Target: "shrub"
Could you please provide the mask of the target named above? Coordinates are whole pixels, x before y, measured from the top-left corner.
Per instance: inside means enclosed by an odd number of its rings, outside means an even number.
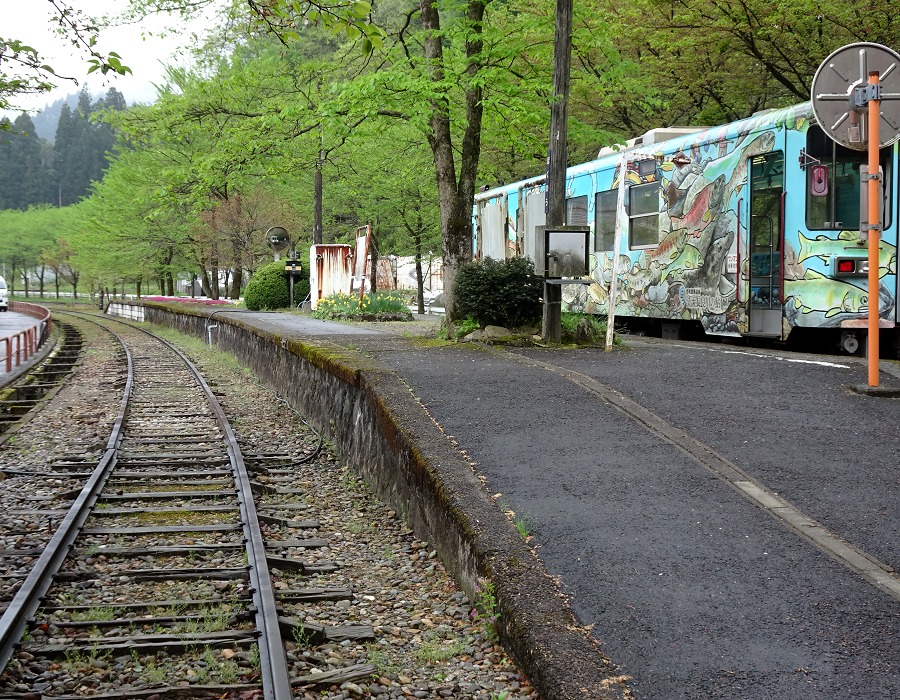
[[[457,273],[454,291],[460,315],[469,315],[481,325],[496,325],[515,327],[533,322],[541,316],[542,307],[543,279],[534,273],[533,263],[528,258],[511,258],[501,261],[486,258],[463,265]]]
[[[396,292],[383,292],[372,294],[365,294],[361,300],[359,294],[350,294],[338,293],[319,300],[313,316],[317,318],[339,320],[391,321],[398,320],[403,321],[412,320],[412,315],[406,305],[403,295]]]
[[[245,304],[248,310],[271,310],[288,307],[290,303],[288,283],[285,274],[285,261],[276,261],[260,267],[254,274],[247,285],[244,296]],[[295,299],[297,299],[297,293],[295,287]],[[300,301],[305,297],[299,297]]]

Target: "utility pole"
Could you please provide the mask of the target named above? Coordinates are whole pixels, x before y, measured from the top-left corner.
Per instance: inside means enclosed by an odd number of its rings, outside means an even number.
[[[322,238],[323,226],[322,220],[323,214],[323,197],[322,170],[324,158],[324,153],[320,142],[320,147],[316,163],[314,185],[314,211],[313,234],[313,243],[317,245],[323,242]]]
[[[572,0],[557,0],[554,54],[553,102],[551,106],[547,182],[547,210],[546,227],[557,227],[565,224],[565,185],[567,162],[567,131],[571,52],[571,40],[573,7]],[[542,329],[542,337],[545,342],[559,343],[561,339],[561,285],[544,282],[544,303]]]

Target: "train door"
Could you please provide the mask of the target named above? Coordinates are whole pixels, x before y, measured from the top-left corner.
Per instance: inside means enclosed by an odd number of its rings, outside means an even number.
[[[749,317],[749,334],[782,337],[782,253],[784,246],[784,153],[774,152],[752,157],[750,165],[749,194],[749,273],[750,278]]]

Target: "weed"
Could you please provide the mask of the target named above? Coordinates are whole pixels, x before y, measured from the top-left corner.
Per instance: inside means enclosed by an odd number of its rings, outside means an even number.
[[[77,671],[77,669],[85,665],[85,656],[81,649],[68,649],[64,651],[65,659],[65,667],[71,672]]]
[[[141,677],[149,684],[163,684],[166,680],[166,668],[157,664],[155,660],[143,666]]]
[[[457,338],[461,338],[476,330],[480,330],[480,324],[471,317],[473,316],[467,316],[467,317],[456,322],[455,329],[455,335]]]
[[[231,614],[230,606],[220,606],[215,608],[206,608],[201,611],[201,615],[203,620],[203,629],[208,632],[223,631],[229,629],[230,625],[229,623]]]
[[[370,527],[368,523],[362,521],[358,521],[354,520],[347,523],[345,529],[351,534],[357,535],[369,532],[370,531]]]
[[[476,587],[474,605],[471,615],[473,621],[482,625],[485,635],[492,641],[496,641],[500,638],[497,623],[499,617],[499,605],[495,595],[495,589],[492,581],[480,578]]]
[[[260,654],[258,645],[254,643],[248,650],[248,659],[250,663],[253,668],[257,673],[261,672],[261,667]]]
[[[308,648],[313,634],[303,626],[299,625],[292,628],[292,632],[295,642],[298,648]]]
[[[381,675],[397,675],[401,670],[399,666],[392,650],[375,643],[366,644],[366,658],[367,662],[373,665]]]
[[[434,640],[424,641],[415,652],[416,657],[421,661],[426,663],[433,664],[445,662],[462,654],[466,647],[465,643],[462,640],[454,639],[445,644],[438,640]]]

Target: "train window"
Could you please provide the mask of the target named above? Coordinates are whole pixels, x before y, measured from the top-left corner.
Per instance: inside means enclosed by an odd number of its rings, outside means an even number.
[[[614,189],[609,191],[597,192],[595,196],[595,242],[594,247],[595,251],[612,251],[614,247],[618,191]]]
[[[630,244],[630,248],[655,247],[659,242],[659,227],[658,223],[660,204],[659,198],[660,188],[658,181],[644,184],[630,186],[628,211]]]
[[[574,226],[586,226],[588,223],[588,195],[577,197],[567,198],[565,202],[566,210],[565,220],[567,225]]]
[[[841,146],[830,139],[819,126],[813,125],[808,129],[806,152],[809,162],[806,168],[806,224],[809,229],[842,230],[858,230],[860,222],[860,165],[868,162],[867,151],[857,151]],[[886,185],[892,182],[890,148],[881,149],[880,162],[885,174],[885,207],[885,228],[891,224],[891,187]],[[827,191],[824,195],[813,194],[814,160],[827,167],[828,178]]]

